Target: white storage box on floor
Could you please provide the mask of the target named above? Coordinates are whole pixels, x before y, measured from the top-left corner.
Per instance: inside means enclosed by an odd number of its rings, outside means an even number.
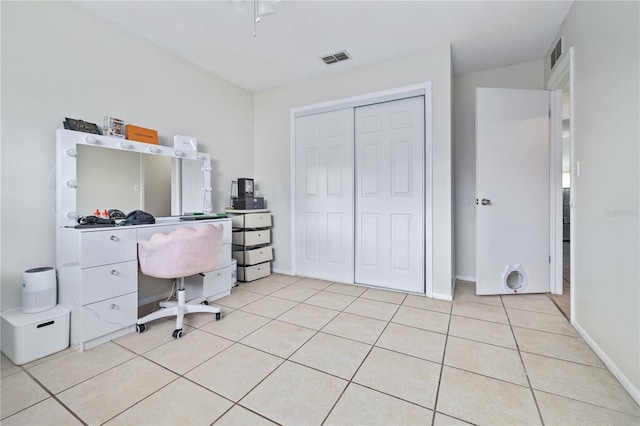
[[[18,309],[7,311],[1,314],[2,335],[1,339],[2,351],[15,365],[21,365],[62,350],[69,346],[69,330],[70,310],[58,304],[52,309],[42,312],[27,314]]]

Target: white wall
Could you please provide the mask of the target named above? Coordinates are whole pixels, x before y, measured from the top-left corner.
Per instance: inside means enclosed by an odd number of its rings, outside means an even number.
[[[1,293],[3,310],[20,306],[20,286],[23,270],[34,267],[55,265],[54,188],[47,179],[55,164],[55,130],[62,127],[64,117],[78,118],[100,124],[104,115],[119,117],[130,123],[159,130],[161,144],[172,145],[173,135],[184,134],[197,137],[200,150],[212,154],[212,182],[215,192],[214,209],[221,212],[228,203],[231,180],[239,176],[253,175],[253,103],[252,94],[210,73],[204,71],[66,2],[1,2],[2,70],[1,188],[2,192],[1,221],[2,249]]]
[[[434,259],[433,283],[434,295],[441,297],[451,297],[452,243],[451,199],[452,195],[451,96],[451,55],[449,46],[445,45],[424,53],[346,71],[340,71],[340,64],[336,65],[335,74],[257,93],[254,98],[255,168],[256,187],[265,198],[273,215],[272,237],[274,249],[274,269],[283,272],[291,271],[294,257],[291,252],[291,218],[290,121],[290,110],[294,108],[428,81],[432,81],[433,99],[433,235]]]
[[[640,134],[638,120],[640,116],[639,58],[640,46],[640,2],[574,2],[561,30],[565,52],[573,45],[575,50],[573,137],[574,153],[573,163],[580,161],[580,177],[574,177],[571,182],[575,192],[572,238],[574,245],[574,271],[572,286],[573,314],[576,327],[601,356],[634,398],[640,403],[640,226],[639,203],[640,196],[639,147]],[[544,65],[548,77],[548,63]]]
[[[456,234],[455,247],[456,275],[459,279],[475,281],[476,267],[475,235],[476,229],[476,209],[475,205],[476,191],[475,108],[475,90],[479,87],[512,88],[517,89],[544,89],[544,80],[543,60],[455,76],[454,80],[455,188],[455,205],[456,215],[455,226]]]

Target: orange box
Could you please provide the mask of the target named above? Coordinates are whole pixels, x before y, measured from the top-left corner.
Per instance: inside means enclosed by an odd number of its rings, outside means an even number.
[[[134,141],[142,142],[152,144],[158,144],[158,132],[155,130],[140,127],[132,125],[125,125],[125,135],[126,139]]]

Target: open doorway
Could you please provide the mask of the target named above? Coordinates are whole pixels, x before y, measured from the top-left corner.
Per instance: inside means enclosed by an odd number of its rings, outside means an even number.
[[[563,289],[562,294],[549,294],[554,302],[563,313],[567,319],[571,318],[571,237],[571,143],[572,137],[571,133],[570,88],[568,81],[562,89],[562,202],[562,283]]]

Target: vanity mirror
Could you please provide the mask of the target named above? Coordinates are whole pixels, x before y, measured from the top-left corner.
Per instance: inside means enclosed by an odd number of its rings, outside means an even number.
[[[76,209],[77,213],[82,216],[90,215],[97,209],[118,209],[124,212],[129,212],[135,210],[143,210],[157,217],[171,216],[171,181],[172,169],[171,158],[162,156],[147,155],[123,150],[105,149],[97,146],[85,145],[77,145],[76,174],[77,186]]]
[[[58,226],[75,226],[77,217],[91,214],[97,209],[116,208],[125,212],[140,209],[159,217],[183,214],[187,212],[211,212],[210,154],[177,151],[172,147],[161,146],[68,130],[58,129],[56,135],[57,144],[56,193],[56,213]]]

